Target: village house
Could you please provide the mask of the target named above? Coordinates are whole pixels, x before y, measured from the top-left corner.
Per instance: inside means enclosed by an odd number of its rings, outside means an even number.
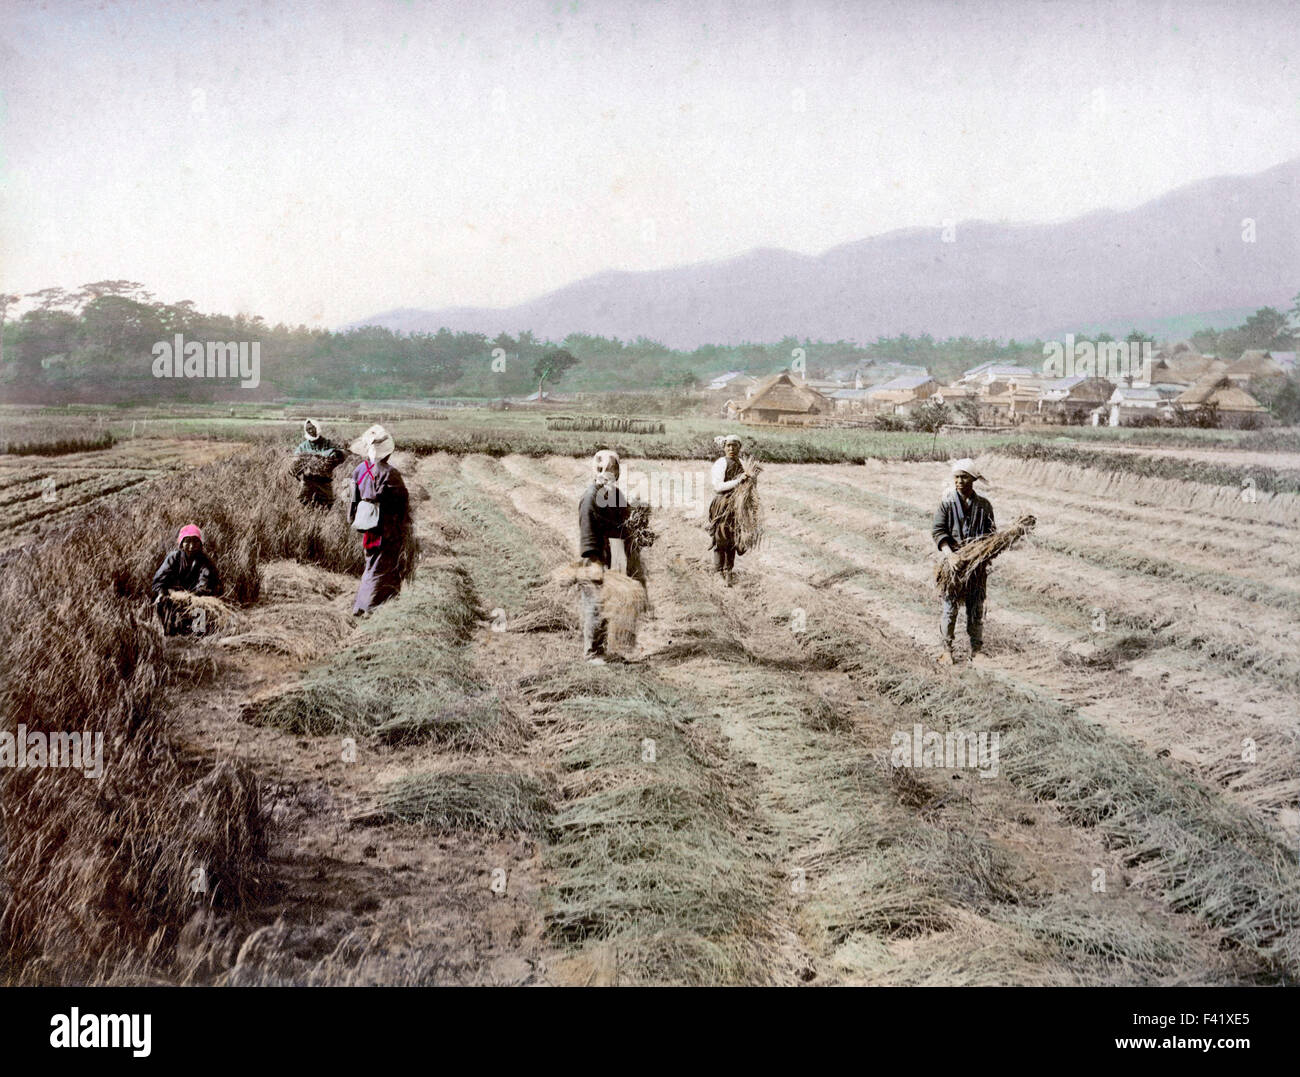
[[[970,386],[958,384],[952,385],[940,385],[930,398],[936,403],[949,406],[953,406],[960,401],[974,399],[977,395],[974,389]]]
[[[829,395],[836,413],[861,413],[867,411],[870,405],[869,397],[870,389],[864,388],[844,388],[835,391]]]
[[[962,375],[957,384],[979,386],[988,388],[998,383],[1005,384],[1013,380],[1022,385],[1040,376],[1030,368],[992,361],[988,361],[968,370]]]
[[[1213,407],[1217,410],[1221,423],[1226,426],[1247,425],[1256,417],[1268,411],[1254,396],[1222,373],[1211,373],[1176,398],[1175,402],[1179,407],[1190,409]]]
[[[979,394],[975,397],[981,423],[992,423],[1015,422],[1023,421],[1026,417],[1036,414],[1041,391],[1036,387],[1020,387],[1012,382],[995,387],[1000,391]]]
[[[1105,378],[1075,376],[1053,380],[1044,385],[1037,400],[1037,412],[1045,418],[1052,418],[1069,423],[1083,423],[1092,411],[1107,403],[1115,388],[1114,383]]]
[[[739,410],[739,418],[746,422],[805,422],[816,416],[829,414],[833,409],[832,402],[818,391],[809,387],[785,370],[760,382]]]
[[[1224,373],[1233,383],[1245,387],[1286,376],[1286,370],[1276,362],[1268,350],[1246,350],[1239,359],[1228,365]]]
[[[878,409],[903,414],[915,404],[932,396],[939,388],[938,381],[927,374],[921,374],[894,378],[870,390],[868,394],[868,399],[872,406]]]
[[[1141,416],[1156,416],[1162,419],[1172,418],[1174,412],[1173,401],[1185,390],[1181,385],[1155,384],[1147,386],[1117,386],[1106,403],[1109,409],[1109,426],[1122,426]]]

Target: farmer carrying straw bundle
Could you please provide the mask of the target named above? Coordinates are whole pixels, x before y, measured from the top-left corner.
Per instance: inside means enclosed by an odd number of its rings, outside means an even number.
[[[734,558],[756,547],[761,539],[762,527],[755,481],[760,470],[750,457],[741,457],[741,439],[734,434],[715,439],[723,447],[723,455],[712,465],[711,480],[715,495],[709,506],[709,525],[715,570],[722,575],[728,587],[734,583]]]
[[[365,457],[352,474],[352,496],[348,511],[349,524],[362,533],[365,566],[352,613],[357,616],[367,613],[399,592],[401,585],[401,559],[409,509],[409,497],[401,473],[388,462],[395,447],[393,439],[381,425],[374,425],[353,446],[353,451]]]
[[[326,508],[332,507],[334,500],[332,481],[333,471],[346,457],[345,451],[324,436],[320,423],[309,417],[303,424],[304,439],[295,447],[292,473],[299,483],[299,501],[305,505]]]
[[[583,653],[586,660],[594,664],[605,664],[608,627],[608,611],[604,600],[605,572],[614,566],[615,543],[621,560],[625,564],[624,540],[627,530],[629,507],[625,493],[619,485],[620,463],[618,455],[611,450],[601,450],[594,455],[592,466],[592,480],[580,500],[578,513],[579,551],[582,564],[577,582],[579,589],[579,610],[583,633]]]
[[[993,509],[989,501],[974,491],[974,481],[983,480],[970,457],[952,462],[953,489],[943,496],[933,519],[932,536],[945,560],[939,571],[953,575],[957,570],[957,553],[965,545],[996,530]],[[971,660],[975,661],[983,647],[983,618],[987,571],[986,564],[981,563],[966,577],[963,587],[944,591],[940,627],[943,650],[938,662],[948,665],[953,663],[953,643],[959,602],[965,602],[966,625],[971,647]]]

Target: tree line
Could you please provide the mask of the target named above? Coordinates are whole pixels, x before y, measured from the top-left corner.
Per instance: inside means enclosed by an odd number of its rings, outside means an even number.
[[[11,402],[207,400],[260,398],[413,399],[456,397],[491,399],[553,390],[599,392],[649,388],[678,392],[699,388],[715,375],[735,369],[759,377],[793,365],[811,378],[827,378],[835,371],[862,369],[888,361],[916,365],[945,382],[983,361],[995,360],[1038,368],[1043,360],[1043,342],[962,337],[937,339],[928,334],[883,336],[868,344],[790,337],[771,343],[704,346],[677,351],[644,336],[627,341],[579,332],[551,342],[525,330],[517,335],[449,331],[402,333],[374,326],[337,330],[270,324],[260,317],[202,312],[192,301],[162,303],[138,282],[105,279],[74,290],[49,288],[23,296],[0,293],[0,391]],[[261,386],[243,392],[230,382],[203,377],[157,378],[153,373],[154,347],[179,335],[190,341],[258,341],[261,349]],[[1200,331],[1190,338],[1199,349],[1231,360],[1249,348],[1294,349],[1300,302],[1288,313],[1265,306],[1236,329]],[[1076,338],[1109,341],[1111,336],[1079,333]],[[1151,339],[1134,329],[1128,340]],[[7,315],[20,305],[26,309],[16,318]]]

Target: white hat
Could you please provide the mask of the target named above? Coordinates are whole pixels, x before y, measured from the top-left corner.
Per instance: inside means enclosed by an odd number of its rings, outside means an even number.
[[[962,458],[952,462],[951,467],[953,475],[966,474],[977,480],[983,480],[984,478],[977,470],[973,459],[969,458]]]
[[[304,420],[303,428],[304,436],[307,440],[315,441],[321,437],[321,426],[318,421],[312,418],[308,418]],[[314,434],[308,431],[315,430]]]
[[[395,445],[393,438],[382,425],[376,424],[369,428],[351,446],[352,451],[358,455],[369,456],[372,446],[374,450],[374,459],[379,460],[384,459],[394,451]]]

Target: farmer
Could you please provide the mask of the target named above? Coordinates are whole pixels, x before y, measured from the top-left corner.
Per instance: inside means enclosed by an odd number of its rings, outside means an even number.
[[[400,472],[388,462],[395,447],[393,439],[381,425],[375,425],[364,433],[353,449],[365,458],[352,474],[352,496],[348,511],[349,524],[362,533],[365,567],[352,612],[356,617],[366,613],[398,593],[401,587],[400,562],[409,509],[408,493]]]
[[[612,565],[611,540],[624,541],[629,508],[625,492],[618,486],[620,459],[613,450],[600,450],[593,459],[592,480],[580,500],[578,515],[580,556],[585,566],[597,577]],[[593,664],[604,664],[606,660],[607,619],[602,610],[600,582],[596,579],[579,580],[579,608],[583,631],[584,658]]]
[[[722,575],[728,586],[732,586],[734,565],[737,550],[737,527],[735,499],[723,495],[753,478],[753,471],[740,459],[741,439],[732,433],[722,438],[723,455],[712,465],[711,480],[715,495],[709,507],[709,529],[712,537],[711,548],[714,552],[714,569]]]
[[[976,469],[972,458],[963,458],[952,463],[953,487],[941,500],[933,521],[932,536],[939,550],[951,563],[958,549],[970,541],[993,532],[995,528],[994,514],[990,501],[974,492],[974,482],[983,478]],[[940,626],[943,651],[939,659],[940,663],[950,665],[953,661],[952,649],[959,602],[964,597],[966,612],[966,624],[971,646],[971,661],[982,651],[983,618],[987,570],[981,567],[971,576],[964,596],[945,596]]]
[[[317,420],[309,418],[303,424],[304,438],[294,450],[296,459],[293,472],[299,483],[299,501],[306,505],[330,508],[334,502],[332,479],[332,469],[345,459],[344,451],[323,435],[321,427]]]
[[[222,585],[216,567],[203,550],[203,537],[199,526],[191,524],[180,529],[177,540],[177,548],[168,553],[153,577],[151,587],[155,611],[167,635],[181,634],[191,629],[191,616],[168,594],[172,591],[181,591],[196,595],[216,596],[222,592]]]

